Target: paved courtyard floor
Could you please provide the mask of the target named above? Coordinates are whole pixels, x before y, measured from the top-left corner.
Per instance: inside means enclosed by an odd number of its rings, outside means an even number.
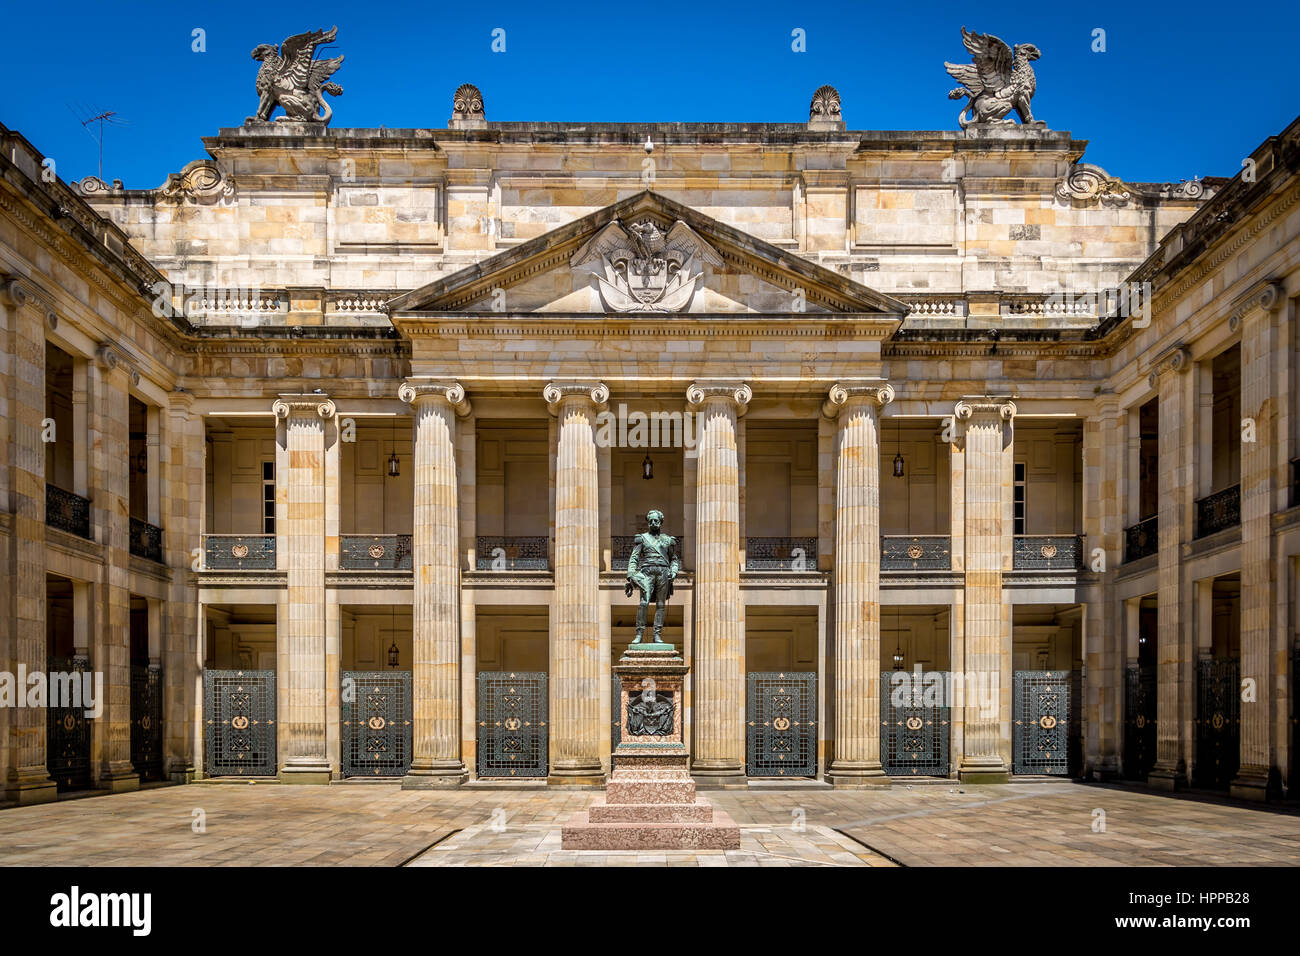
[[[389,783],[298,787],[266,783],[177,786],[0,811],[0,866],[196,865],[412,865],[919,866],[942,865],[1300,865],[1300,815],[1196,797],[1162,795],[1114,787],[1060,783],[983,786],[907,785],[901,782],[889,791],[767,790],[711,792],[706,795],[741,825],[743,846],[739,851],[645,852],[563,851],[558,826],[593,799],[590,791],[498,790],[404,791]]]

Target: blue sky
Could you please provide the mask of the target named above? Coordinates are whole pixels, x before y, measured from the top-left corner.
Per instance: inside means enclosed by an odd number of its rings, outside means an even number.
[[[490,120],[803,122],[813,89],[826,82],[839,88],[849,129],[954,129],[958,103],[945,98],[953,84],[942,62],[966,60],[960,26],[1040,47],[1035,116],[1090,142],[1085,158],[1130,181],[1177,180],[1199,175],[1233,175],[1253,148],[1300,113],[1292,59],[1300,48],[1300,19],[1294,0],[1211,5],[1198,0],[1143,6],[1133,3],[997,2],[825,3],[592,2],[510,3],[348,2],[276,3],[225,0],[211,5],[146,2],[9,4],[3,18],[10,41],[0,62],[0,119],[57,161],[59,174],[69,181],[96,172],[97,146],[68,107],[117,111],[128,125],[106,131],[104,175],[134,188],[154,187],[204,151],[199,138],[238,124],[255,109],[253,46],[312,28],[340,28],[332,54],[348,57],[335,78],[346,90],[334,103],[334,126],[445,127],[453,90],[465,81],[481,87]],[[791,32],[806,30],[806,53],[791,51]],[[192,30],[206,30],[206,52],[192,52]],[[494,28],[505,29],[506,52],[490,50]],[[1105,30],[1106,52],[1092,52],[1094,29]]]

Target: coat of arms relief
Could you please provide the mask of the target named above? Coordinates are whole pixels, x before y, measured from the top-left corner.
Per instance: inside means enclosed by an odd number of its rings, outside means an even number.
[[[683,311],[688,307],[703,273],[703,265],[722,267],[722,259],[714,249],[680,219],[664,233],[660,224],[647,217],[625,225],[616,220],[607,225],[580,249],[570,261],[573,267],[599,262],[595,275],[603,304],[608,311],[662,313]]]

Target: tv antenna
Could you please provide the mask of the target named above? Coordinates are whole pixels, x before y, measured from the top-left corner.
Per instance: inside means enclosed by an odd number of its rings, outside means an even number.
[[[69,108],[78,118],[81,125],[96,142],[98,149],[98,178],[103,182],[103,153],[104,127],[105,123],[111,126],[124,126],[128,123],[119,117],[116,111],[88,109],[83,106],[75,108],[69,103]],[[92,124],[98,124],[98,133],[91,131]]]

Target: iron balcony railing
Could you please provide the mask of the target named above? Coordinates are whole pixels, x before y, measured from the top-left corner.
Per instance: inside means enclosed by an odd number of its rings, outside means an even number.
[[[770,570],[800,572],[817,570],[817,557],[818,539],[814,537],[746,537],[745,569],[751,571]]]
[[[90,504],[89,500],[73,493],[66,491],[51,484],[46,484],[46,525],[91,540]]]
[[[881,569],[887,571],[946,571],[951,569],[951,538],[946,535],[883,535],[881,541]]]
[[[548,536],[477,536],[477,548],[476,569],[488,571],[548,570]]]
[[[276,566],[276,536],[267,534],[203,534],[205,569],[222,570],[273,570]]]
[[[1125,562],[1131,562],[1156,553],[1158,549],[1158,516],[1154,515],[1142,521],[1125,529],[1125,549],[1124,558]]]
[[[1240,524],[1240,485],[1235,485],[1196,501],[1197,526],[1196,537],[1204,537]]]
[[[1018,570],[1077,570],[1082,566],[1083,550],[1083,535],[1016,535],[1013,544],[1013,569]]]
[[[412,536],[408,534],[368,535],[349,535],[340,535],[340,548],[339,567],[344,570],[411,570],[413,566],[412,553]]]
[[[129,530],[129,546],[131,554],[140,557],[160,563],[163,563],[162,538],[162,529],[137,518],[131,518]]]

